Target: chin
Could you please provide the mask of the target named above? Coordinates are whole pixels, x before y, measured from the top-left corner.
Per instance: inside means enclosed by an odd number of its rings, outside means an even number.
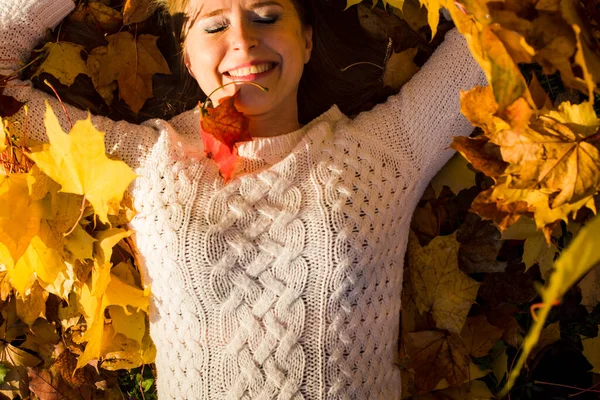
[[[257,97],[253,96],[244,96],[243,93],[235,100],[235,105],[236,109],[242,113],[247,116],[254,116],[261,115],[265,114],[274,109],[274,106],[270,102],[266,102],[264,98]]]

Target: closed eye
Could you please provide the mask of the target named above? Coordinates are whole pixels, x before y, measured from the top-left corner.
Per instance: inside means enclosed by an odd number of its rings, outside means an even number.
[[[263,17],[255,19],[254,22],[264,24],[271,24],[275,23],[278,19],[280,17],[276,16],[265,16],[267,17]]]
[[[221,25],[217,25],[205,28],[204,31],[207,33],[211,34],[220,32],[226,29],[228,25],[224,24],[219,24]]]

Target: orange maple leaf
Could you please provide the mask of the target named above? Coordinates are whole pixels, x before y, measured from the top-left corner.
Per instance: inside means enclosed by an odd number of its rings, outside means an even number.
[[[217,164],[220,172],[226,183],[231,179],[239,172],[239,160],[238,151],[236,146],[238,143],[252,140],[249,131],[249,123],[248,118],[235,108],[234,102],[236,94],[222,99],[217,107],[210,107],[206,108],[201,105],[201,136],[205,152],[209,158],[213,159]]]

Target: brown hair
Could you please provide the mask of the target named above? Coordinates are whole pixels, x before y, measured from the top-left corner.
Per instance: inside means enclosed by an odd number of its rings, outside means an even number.
[[[305,67],[300,83],[298,96],[299,118],[300,123],[307,123],[335,104],[348,116],[370,108],[390,94],[383,89],[381,70],[367,64],[361,64],[342,73],[343,68],[355,63],[365,61],[380,65],[384,64],[387,43],[379,43],[367,37],[360,25],[355,7],[344,11],[346,0],[292,0],[302,24],[313,28],[313,48],[310,61]],[[170,17],[175,41],[181,46],[185,40],[185,28],[189,17],[185,14],[190,0],[156,0],[157,5],[166,11]]]

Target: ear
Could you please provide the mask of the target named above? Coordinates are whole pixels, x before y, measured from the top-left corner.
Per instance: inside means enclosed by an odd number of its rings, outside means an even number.
[[[186,66],[189,73],[195,80],[196,78],[191,68],[191,64],[190,60],[189,55],[185,49],[183,51],[183,58],[185,66]]]
[[[306,44],[305,51],[304,63],[307,64],[310,59],[311,54],[313,47],[313,31],[312,26],[306,26],[308,27],[303,27],[303,33],[304,39]]]

